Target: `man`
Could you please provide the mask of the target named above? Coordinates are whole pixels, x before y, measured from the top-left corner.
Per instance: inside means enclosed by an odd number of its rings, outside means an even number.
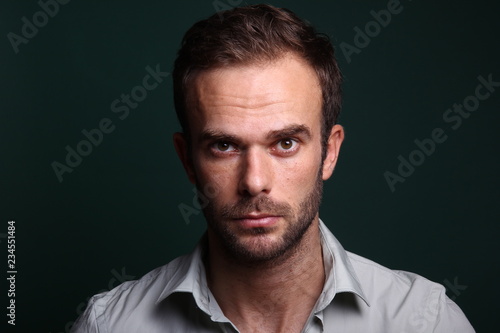
[[[204,210],[208,229],[195,251],[151,272],[138,281],[127,282],[109,292],[93,296],[85,312],[73,328],[75,332],[388,332],[475,332],[461,311],[445,294],[443,287],[411,273],[390,270],[366,259],[345,251],[319,218],[322,183],[332,175],[344,136],[344,129],[336,123],[340,108],[340,89],[341,77],[330,42],[289,11],[266,5],[256,5],[232,10],[197,23],[186,33],[173,72],[176,110],[184,133],[174,134],[174,145],[190,180],[202,192],[211,191],[210,199]]]

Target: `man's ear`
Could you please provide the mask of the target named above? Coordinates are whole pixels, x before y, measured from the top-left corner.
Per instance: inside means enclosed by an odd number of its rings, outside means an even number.
[[[173,136],[173,140],[174,146],[178,156],[181,161],[186,172],[189,180],[193,184],[195,184],[195,175],[192,160],[189,151],[188,143],[184,133],[175,132]]]
[[[323,162],[322,179],[325,180],[329,179],[332,174],[337,161],[341,145],[343,141],[344,137],[344,128],[340,125],[334,125],[331,130],[328,140],[326,148],[326,154],[325,159]]]

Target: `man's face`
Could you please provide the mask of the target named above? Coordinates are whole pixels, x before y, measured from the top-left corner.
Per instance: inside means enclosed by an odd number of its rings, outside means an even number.
[[[317,221],[322,189],[322,180],[329,177],[333,168],[329,162],[326,171],[321,159],[321,110],[322,96],[318,78],[310,66],[296,56],[288,55],[279,60],[263,65],[238,66],[203,72],[194,81],[190,93],[189,116],[191,137],[191,152],[189,156],[184,139],[179,134],[175,139],[176,147],[191,180],[201,190],[208,187],[218,195],[212,196],[204,210],[208,225],[210,241],[218,242],[228,254],[241,261],[256,262],[271,260],[281,256],[298,243],[311,224]]]

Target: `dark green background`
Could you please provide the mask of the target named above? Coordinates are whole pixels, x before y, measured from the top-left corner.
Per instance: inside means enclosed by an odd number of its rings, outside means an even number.
[[[59,13],[15,54],[6,35],[10,32],[21,34],[22,16],[31,19],[40,8],[36,1],[2,1],[0,16],[0,113],[1,222],[2,276],[6,273],[6,233],[8,220],[16,220],[17,290],[17,324],[13,332],[65,332],[89,296],[116,284],[113,271],[137,277],[191,250],[206,227],[200,215],[185,224],[177,205],[192,205],[193,187],[186,179],[171,142],[172,133],[179,129],[174,112],[170,76],[122,121],[110,109],[111,102],[141,83],[147,66],[170,70],[183,33],[196,21],[216,12],[212,1],[72,1],[59,7]],[[345,79],[345,100],[341,122],[346,128],[346,138],[334,176],[326,185],[321,215],[345,248],[391,268],[413,271],[439,283],[455,280],[467,287],[458,294],[448,290],[479,332],[491,332],[497,329],[499,209],[499,88],[455,131],[441,119],[444,111],[473,94],[480,75],[500,81],[499,9],[495,1],[401,1],[403,9],[371,42],[348,62],[338,47],[343,42],[353,44],[355,26],[362,28],[373,19],[369,11],[385,9],[388,1],[341,1],[273,1],[274,5],[288,7],[332,38]],[[84,138],[80,131],[95,128],[103,117],[112,119],[116,129],[60,183],[50,165],[54,160],[64,163],[66,145],[73,147]],[[397,172],[398,155],[408,156],[416,147],[413,140],[428,138],[433,128],[442,127],[449,138],[392,193],[383,176],[385,171]],[[5,277],[1,280],[2,308],[7,305]],[[2,327],[7,319],[2,310]]]

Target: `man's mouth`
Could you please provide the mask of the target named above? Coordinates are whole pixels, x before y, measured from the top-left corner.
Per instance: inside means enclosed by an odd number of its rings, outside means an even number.
[[[256,228],[271,227],[275,225],[278,221],[281,216],[277,215],[258,213],[253,214],[247,214],[234,218],[234,221],[244,228]]]

